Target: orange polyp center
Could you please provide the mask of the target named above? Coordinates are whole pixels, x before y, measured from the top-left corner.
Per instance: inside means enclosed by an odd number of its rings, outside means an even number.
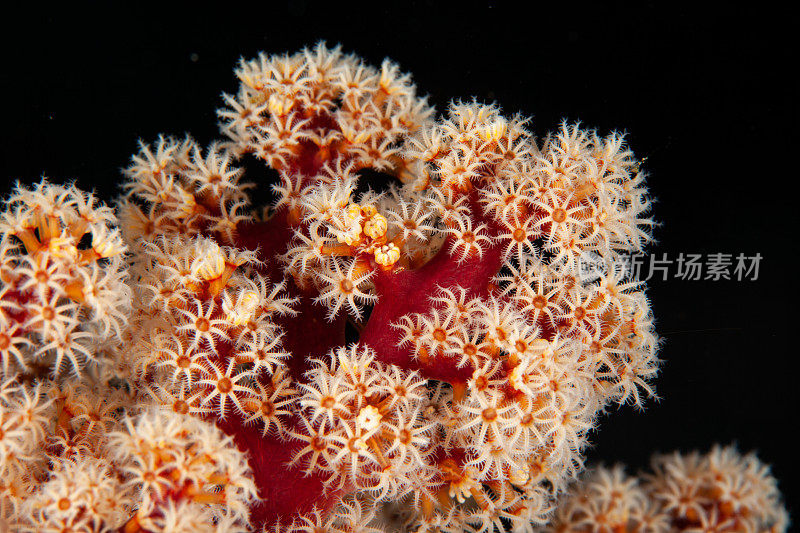
[[[228,393],[233,389],[233,385],[230,379],[226,377],[224,377],[218,382],[217,386],[218,390],[223,393]]]
[[[468,344],[464,346],[463,352],[467,355],[471,357],[476,355],[477,353],[477,347],[472,344]]]
[[[345,279],[340,282],[340,287],[343,293],[349,293],[353,292],[354,288],[353,284],[349,279]]]
[[[484,409],[482,412],[482,418],[485,420],[489,422],[495,421],[498,415],[496,409],[495,409],[491,407]]]
[[[69,508],[71,504],[70,500],[67,498],[61,498],[58,502],[58,508],[63,511],[69,509]]]
[[[309,443],[312,448],[316,451],[324,451],[327,447],[326,441],[322,438],[316,435]]]
[[[205,318],[201,317],[197,319],[195,324],[197,329],[202,332],[206,332],[210,330],[210,325],[209,321]]]
[[[464,242],[471,243],[475,242],[475,237],[473,233],[468,231],[463,234],[462,239]]]
[[[565,210],[561,208],[558,208],[553,211],[552,216],[553,221],[557,223],[561,223],[565,221],[567,217],[567,214]]]
[[[10,345],[11,344],[10,339],[7,334],[1,333],[0,334],[0,350],[6,350]]]
[[[45,320],[50,321],[54,319],[55,317],[55,312],[51,307],[47,307],[42,310],[42,316]]]
[[[540,295],[537,295],[537,296],[533,298],[532,303],[535,308],[540,310],[546,307],[547,305],[547,299]]]
[[[447,336],[446,332],[441,328],[438,328],[434,330],[433,334],[433,338],[439,342],[442,342],[446,340]]]
[[[189,411],[189,407],[188,403],[182,400],[176,400],[173,404],[173,410],[180,414],[187,414]]]
[[[188,357],[184,356],[180,356],[177,360],[176,365],[180,368],[189,368],[191,361]]]
[[[574,312],[574,314],[575,318],[579,320],[584,318],[586,316],[586,312],[584,308],[582,307],[577,307]]]
[[[332,397],[328,396],[324,398],[323,399],[321,403],[322,407],[326,409],[331,409],[335,404],[335,399]]]
[[[521,340],[519,340],[515,343],[515,347],[518,352],[522,353],[526,351],[527,349],[527,343]]]
[[[513,237],[517,242],[521,242],[525,240],[526,236],[526,232],[522,229],[521,228],[517,228],[513,233]]]
[[[272,402],[270,401],[264,401],[261,406],[261,410],[263,414],[267,417],[269,417],[273,416],[275,412],[275,408]]]

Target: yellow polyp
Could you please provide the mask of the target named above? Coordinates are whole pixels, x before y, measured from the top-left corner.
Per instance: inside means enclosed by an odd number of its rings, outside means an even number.
[[[68,284],[63,288],[67,296],[74,301],[81,303],[85,301],[84,289],[84,285],[82,281],[78,280]]]
[[[400,260],[400,249],[394,244],[382,245],[374,251],[375,262],[377,263],[386,269],[391,269],[392,266]]]
[[[363,224],[363,232],[369,237],[373,239],[379,239],[385,235],[388,227],[386,218],[379,214],[374,214]]]

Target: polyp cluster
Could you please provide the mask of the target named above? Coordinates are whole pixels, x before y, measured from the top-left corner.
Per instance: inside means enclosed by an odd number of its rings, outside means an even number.
[[[455,531],[530,530],[548,522],[554,498],[581,469],[588,433],[609,405],[643,402],[658,365],[651,313],[640,282],[612,268],[587,280],[580,272],[584,259],[613,265],[618,255],[641,250],[650,238],[649,202],[642,171],[619,133],[605,137],[572,123],[537,141],[521,116],[503,116],[497,106],[457,102],[439,119],[397,66],[386,60],[379,69],[320,44],[296,54],[242,61],[236,73],[241,85],[219,112],[224,139],[204,148],[191,138],[161,137],[132,156],[116,215],[84,192],[43,182],[31,190],[20,186],[7,202],[2,224],[0,343],[5,380],[0,396],[3,520],[30,531],[252,531]],[[262,211],[242,168],[259,161],[277,172],[273,203]]]

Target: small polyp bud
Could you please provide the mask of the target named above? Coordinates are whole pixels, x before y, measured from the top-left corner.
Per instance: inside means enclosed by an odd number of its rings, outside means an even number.
[[[382,416],[378,410],[378,409],[372,406],[366,406],[360,410],[357,419],[357,426],[362,429],[368,432],[371,432],[379,426]]]
[[[364,223],[363,230],[366,235],[374,239],[377,239],[385,235],[388,227],[386,218],[379,214],[375,214]]]
[[[370,205],[363,205],[365,206],[361,206],[360,210],[364,217],[368,218],[373,217],[377,214],[377,210],[374,206]]]
[[[199,256],[196,268],[197,274],[202,278],[208,281],[219,278],[223,273],[225,269],[225,259],[219,247],[216,243],[208,242],[203,246],[199,246],[197,251]]]
[[[388,267],[395,264],[400,259],[400,250],[393,242],[380,247],[374,253],[375,261],[380,265]]]

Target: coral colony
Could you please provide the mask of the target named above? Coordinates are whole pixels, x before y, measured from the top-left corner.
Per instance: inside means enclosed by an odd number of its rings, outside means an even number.
[[[641,250],[650,239],[649,199],[640,167],[619,133],[603,136],[572,123],[537,141],[522,116],[503,116],[497,106],[454,102],[440,119],[397,66],[386,60],[379,69],[321,44],[293,55],[262,56],[238,65],[239,89],[218,112],[225,140],[203,148],[190,138],[160,137],[132,157],[116,211],[74,187],[42,182],[30,188],[19,185],[5,202],[0,245],[0,349],[3,379],[0,383],[0,530],[43,532],[147,531],[446,532],[477,531],[659,531],[701,528],[705,531],[776,531],[786,526],[772,478],[756,460],[717,450],[710,455],[659,459],[656,473],[641,484],[618,470],[598,470],[581,485],[568,484],[581,471],[588,433],[608,407],[629,403],[639,406],[651,395],[658,341],[642,283],[612,269],[589,280],[579,275],[579,262],[587,253],[611,263],[621,254]],[[274,203],[262,212],[240,167],[256,158],[278,173]],[[381,191],[369,189],[364,168],[394,177]]]

